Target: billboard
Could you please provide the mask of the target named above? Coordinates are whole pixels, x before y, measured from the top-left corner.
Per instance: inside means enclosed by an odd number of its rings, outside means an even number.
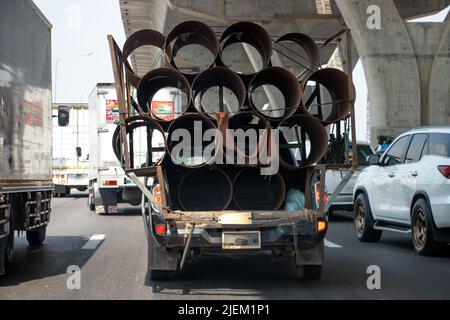
[[[106,100],[106,121],[111,122],[119,121],[120,119],[120,115],[119,111],[118,100]]]
[[[152,113],[158,118],[165,121],[171,121],[175,119],[175,114],[174,102],[172,101],[152,101]]]

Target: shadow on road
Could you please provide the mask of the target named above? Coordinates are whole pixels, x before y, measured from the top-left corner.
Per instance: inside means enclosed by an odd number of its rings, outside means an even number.
[[[28,246],[27,241],[23,238],[16,238],[15,249],[12,262],[8,271],[8,275],[4,277],[0,277],[0,287],[14,286],[31,281],[66,274],[69,266],[77,266],[81,268],[86,264],[97,250],[80,250],[89,239],[85,237],[73,236],[57,236],[53,237],[49,236],[46,240],[43,246]]]
[[[302,282],[296,276],[296,268],[293,258],[288,260],[278,261],[273,261],[271,253],[244,256],[240,258],[220,257],[202,257],[188,263],[182,272],[178,273],[173,280],[169,281],[158,282],[146,281],[146,286],[151,287],[154,294],[173,296],[187,296],[188,298],[199,297],[215,297],[219,298],[224,296],[243,297],[241,298],[259,296],[263,291],[265,297],[275,299],[280,298],[279,292],[289,283],[292,285],[298,282]],[[303,284],[308,286],[309,281],[303,282]],[[266,288],[270,288],[269,292]]]

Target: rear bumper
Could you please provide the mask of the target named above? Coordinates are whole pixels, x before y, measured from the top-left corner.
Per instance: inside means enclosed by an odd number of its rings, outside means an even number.
[[[217,253],[228,253],[233,251],[222,249],[222,237],[224,232],[232,232],[236,231],[245,232],[257,231],[261,233],[261,248],[256,250],[245,250],[245,252],[252,251],[259,251],[272,250],[277,248],[296,247],[306,249],[313,248],[324,240],[328,229],[328,223],[326,228],[320,231],[318,229],[318,221],[325,222],[325,218],[312,215],[305,216],[304,213],[295,215],[285,212],[290,218],[266,219],[262,220],[254,219],[253,224],[245,225],[208,225],[208,221],[199,227],[195,227],[192,236],[190,246],[191,249],[200,249],[204,252],[211,251]],[[155,234],[156,239],[160,245],[167,249],[181,249],[185,247],[187,239],[191,233],[192,227],[188,224],[178,221],[176,230],[169,231],[169,234],[163,236]]]

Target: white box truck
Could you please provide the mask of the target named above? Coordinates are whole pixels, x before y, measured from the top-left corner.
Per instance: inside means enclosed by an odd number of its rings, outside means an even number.
[[[54,193],[58,196],[65,196],[70,195],[73,188],[79,191],[87,191],[89,183],[89,111],[88,104],[76,103],[74,104],[53,104],[53,114],[57,113],[60,108],[64,107],[70,110],[70,119],[68,127],[58,127],[56,119],[54,119],[53,134],[53,173]]]
[[[113,151],[112,144],[112,139],[119,120],[119,111],[115,85],[110,83],[101,83],[96,85],[89,97],[89,133],[90,141],[89,164],[89,190],[88,205],[91,210],[100,214],[117,213],[119,203],[129,203],[136,206],[140,205],[142,196],[140,191],[136,186],[126,175]],[[143,155],[143,160],[147,155]]]

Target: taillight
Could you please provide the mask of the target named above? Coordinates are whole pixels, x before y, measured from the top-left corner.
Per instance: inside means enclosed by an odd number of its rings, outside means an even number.
[[[318,221],[317,224],[317,228],[318,232],[324,232],[327,228],[327,222],[323,221]]]
[[[321,201],[321,185],[319,181],[317,184],[316,182],[316,202],[318,206],[320,205]],[[326,204],[328,200],[328,196],[326,192],[324,192],[323,198],[324,204]]]
[[[118,184],[118,182],[114,180],[110,181],[104,181],[103,184],[105,186],[117,186]]]
[[[159,224],[155,226],[155,230],[158,235],[166,235],[167,231],[166,230],[166,226],[163,224]]]
[[[450,166],[438,166],[438,169],[442,175],[448,179],[450,179]]]
[[[152,191],[153,195],[158,203],[159,204],[161,205],[162,203],[161,190],[160,185],[156,185],[153,189]]]

